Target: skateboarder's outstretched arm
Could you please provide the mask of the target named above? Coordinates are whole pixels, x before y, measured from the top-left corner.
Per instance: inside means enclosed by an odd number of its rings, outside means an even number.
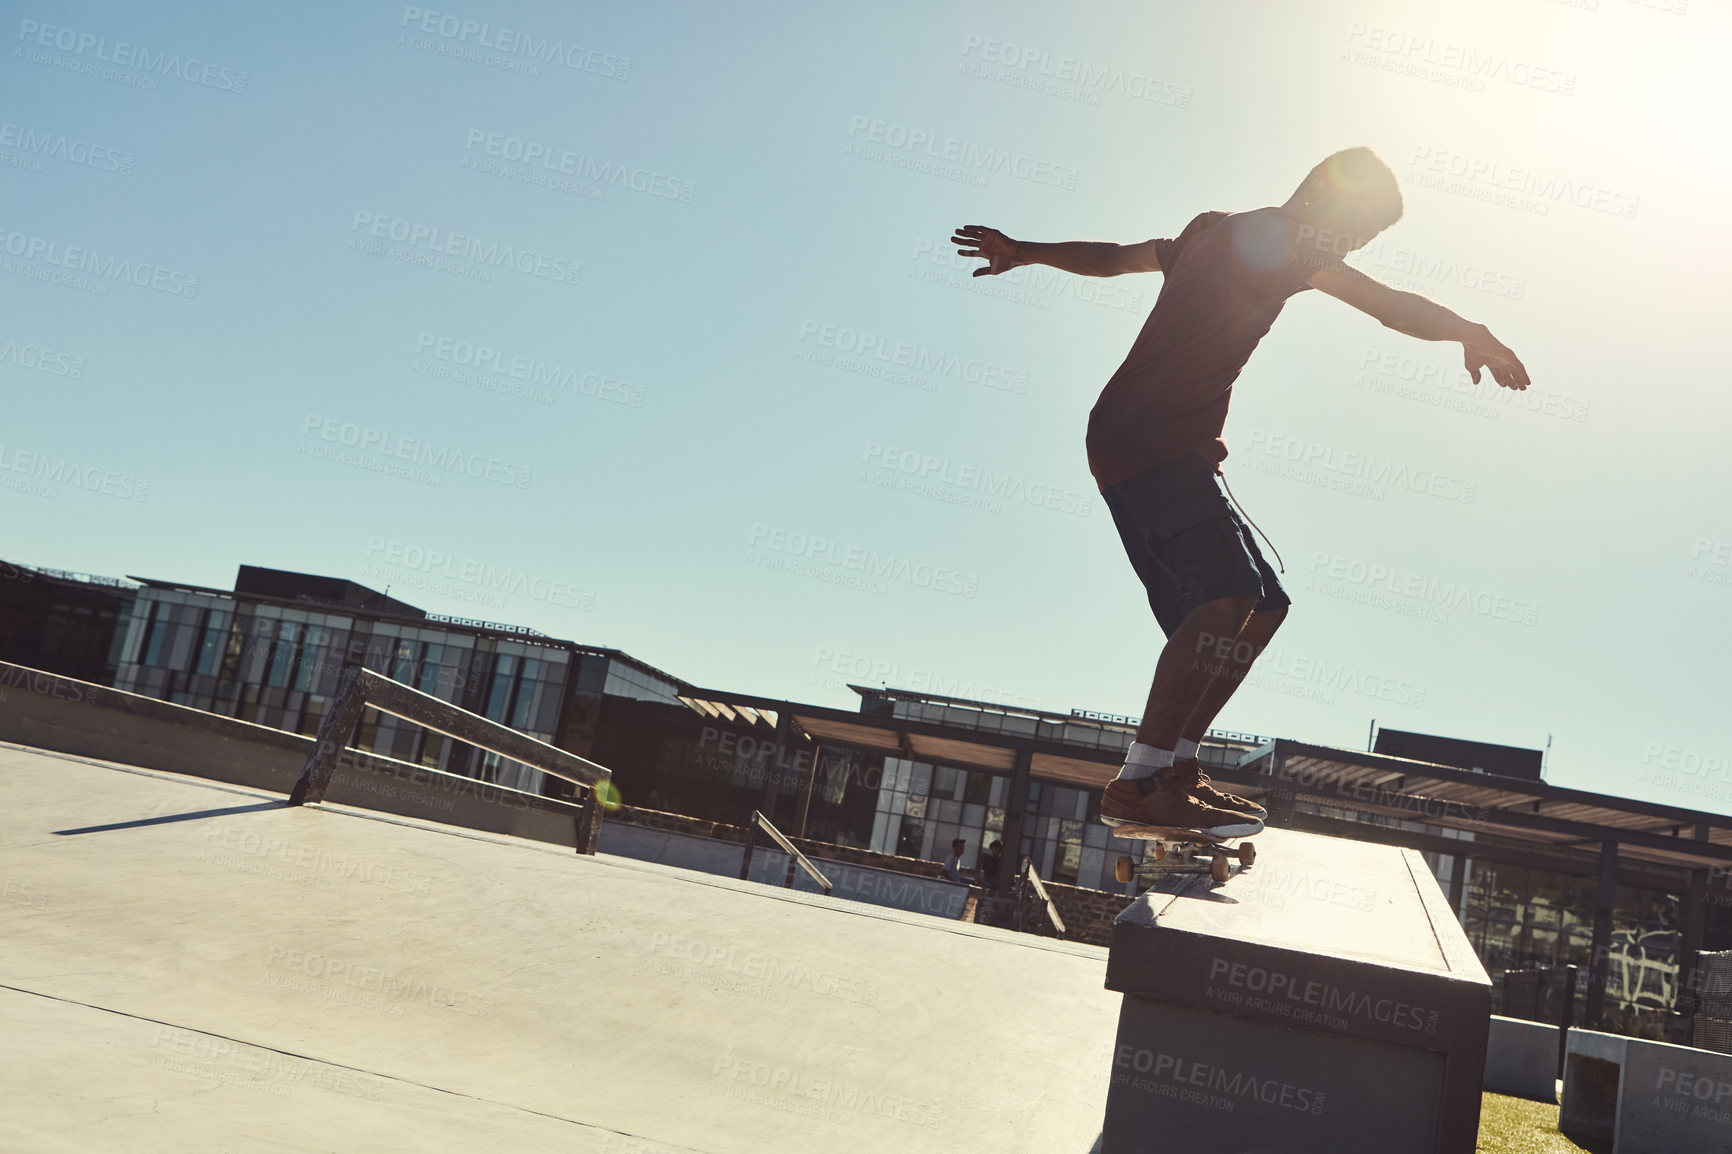
[[[989,263],[973,272],[973,276],[996,275],[1025,264],[1045,264],[1077,275],[1107,277],[1128,273],[1161,270],[1153,240],[1130,245],[1096,241],[1079,241],[1048,243],[1016,241],[995,229],[977,225],[959,226],[951,241],[959,246],[959,256],[983,258]]]
[[[1345,264],[1334,264],[1315,273],[1308,281],[1311,286],[1361,310],[1392,329],[1423,340],[1460,342],[1464,347],[1464,364],[1477,384],[1482,368],[1489,369],[1499,385],[1518,390],[1526,389],[1530,382],[1524,366],[1510,349],[1495,338],[1486,326],[1471,322],[1421,294],[1397,290]]]

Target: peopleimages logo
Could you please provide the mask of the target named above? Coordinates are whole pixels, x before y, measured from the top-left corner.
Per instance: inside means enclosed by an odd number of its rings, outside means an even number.
[[[527,489],[533,477],[533,467],[502,460],[447,444],[439,444],[317,414],[306,414],[302,424],[303,453],[307,453],[307,439],[315,438],[331,447],[349,450],[360,460],[375,459],[386,464],[408,463],[434,472],[430,474],[435,485],[443,473],[455,472],[509,486]],[[322,447],[314,444],[310,456],[331,457],[334,453],[316,451]]]
[[[1020,395],[1028,392],[1029,374],[991,361],[851,327],[805,318],[800,327],[800,342],[865,361],[869,360],[926,377],[939,377]],[[807,356],[816,363],[829,363],[821,356]],[[838,361],[835,367],[848,367],[845,363]]]
[[[645,391],[643,386],[568,364],[550,363],[540,358],[482,343],[431,333],[423,330],[416,336],[415,354],[476,373],[479,386],[494,391],[504,391],[488,378],[502,378],[538,389],[563,391],[621,405],[643,408]],[[431,376],[448,375],[429,368],[422,371]]]
[[[1353,254],[1356,261],[1369,265],[1386,279],[1407,279],[1416,284],[1447,284],[1514,300],[1522,300],[1528,286],[1525,278],[1447,256],[1440,256],[1405,246],[1392,246],[1379,236]],[[1398,283],[1395,287],[1410,287]]]
[[[1076,190],[1079,169],[1022,153],[995,148],[918,127],[856,114],[850,120],[845,154],[959,180],[982,187],[991,175],[1007,176],[1053,187]]]
[[[1318,1012],[1394,1026],[1406,1030],[1435,1035],[1440,1021],[1440,1011],[1302,977],[1298,974],[1266,969],[1217,957],[1211,960],[1209,981],[1223,983],[1221,988],[1242,991],[1247,995],[1260,995],[1275,1004],[1314,1009]]]
[[[961,71],[969,75],[1098,107],[1104,92],[1174,108],[1189,109],[1192,96],[1191,87],[1149,76],[1144,72],[1105,65],[1083,58],[1054,53],[1038,47],[972,34],[964,38]]]
[[[1506,164],[1502,160],[1421,145],[1415,148],[1410,163],[1419,185],[1546,216],[1552,203],[1565,202],[1581,208],[1633,220],[1639,212],[1640,198],[1588,182],[1577,181],[1557,173],[1546,173],[1531,166]]]
[[[717,1093],[776,1109],[810,1116],[835,1123],[856,1124],[860,1117],[868,1115],[924,1126],[937,1126],[943,1119],[943,1110],[936,1102],[881,1091],[874,1087],[840,1080],[827,1075],[730,1056],[717,1057],[712,1071],[722,1084],[715,1088]]]
[[[1031,506],[1087,517],[1093,494],[1037,481],[1031,482],[1022,477],[918,451],[867,441],[863,456],[864,465],[891,478],[906,478],[916,486],[912,491],[920,492],[933,485],[946,486],[988,499],[985,508],[997,513],[1000,501]],[[880,474],[863,472],[862,479],[873,479]]]
[[[1416,401],[1488,419],[1498,419],[1500,409],[1527,412],[1577,423],[1587,422],[1592,402],[1535,386],[1521,391],[1499,387],[1491,373],[1484,373],[1477,384],[1461,365],[1452,366],[1406,354],[1367,346],[1358,362],[1363,374],[1354,381],[1355,387]]]
[[[398,973],[354,960],[272,944],[267,950],[266,965],[280,968],[315,979],[321,979],[407,1002],[418,1002],[434,1008],[451,1010],[472,1017],[493,1018],[496,1004],[489,998],[415,975]]]
[[[1693,563],[1688,571],[1690,577],[1713,584],[1732,585],[1732,541],[1717,541],[1700,537],[1695,540],[1690,556]]]
[[[622,82],[629,79],[632,61],[627,57],[614,55],[556,38],[413,6],[405,6],[399,27],[468,47],[489,50],[540,64],[556,64],[568,69]]]
[[[111,42],[105,37],[67,27],[44,24],[25,18],[21,22],[17,39],[35,47],[50,49],[164,78],[177,78],[193,85],[212,88],[238,95],[247,92],[248,72],[165,51],[155,51],[120,40]]]
[[[1465,582],[1446,582],[1390,564],[1368,562],[1323,551],[1313,551],[1308,588],[1319,593],[1438,622],[1447,622],[1449,611],[1460,607],[1480,616],[1528,626],[1537,626],[1538,604],[1472,586]]]
[[[1276,471],[1281,463],[1295,466],[1294,479],[1321,483],[1326,487],[1382,500],[1386,487],[1463,503],[1472,503],[1476,492],[1475,482],[1435,470],[1411,467],[1393,460],[1359,452],[1339,450],[1327,444],[1253,428],[1249,441],[1253,467],[1265,472]],[[1307,473],[1309,469],[1322,470],[1317,474]]]
[[[88,247],[62,244],[52,239],[33,234],[13,231],[0,227],[0,250],[7,255],[97,278],[102,291],[107,292],[101,281],[125,282],[140,287],[188,298],[197,297],[200,278],[146,262],[136,262],[129,258],[104,255]]]
[[[1499,52],[1436,39],[1431,36],[1354,22],[1347,36],[1348,43],[1365,50],[1356,61],[1425,79],[1462,82],[1473,91],[1482,91],[1486,81],[1500,81],[1514,86],[1562,96],[1573,95],[1577,74],[1539,65]]]
[[[467,131],[464,150],[542,171],[546,174],[569,177],[604,187],[618,187],[656,198],[691,204],[696,183],[639,166],[599,159],[593,155],[559,147],[548,143],[511,136],[476,128]]]
[[[48,453],[23,450],[0,442],[0,474],[10,473],[19,474],[47,485],[62,485],[124,500],[143,502],[149,498],[149,481]],[[56,490],[35,486],[27,491],[52,499],[58,495]],[[0,485],[10,488],[19,487],[5,483],[11,479],[0,477]]]
[[[135,157],[133,153],[55,132],[27,127],[8,121],[0,122],[0,147],[15,149],[31,157],[54,159],[71,164],[124,175],[132,174]]]
[[[1426,685],[1401,677],[1359,668],[1345,662],[1332,662],[1326,658],[1297,654],[1272,646],[1261,654],[1246,681],[1250,686],[1298,696],[1315,697],[1327,704],[1333,704],[1333,691],[1341,690],[1397,705],[1423,708],[1427,691]],[[1311,694],[1300,690],[1315,690]]]
[[[577,285],[582,264],[563,257],[500,243],[387,214],[380,214],[358,209],[353,214],[351,232],[374,239],[391,241],[414,251],[423,251],[434,256],[450,257],[496,268],[504,268],[558,283]]]
[[[1643,765],[1693,776],[1713,777],[1725,781],[1732,781],[1732,755],[1704,754],[1695,750],[1652,741],[1644,747]]]
[[[596,590],[578,584],[555,580],[476,559],[375,536],[370,538],[364,555],[369,559],[411,572],[482,587],[492,592],[508,594],[586,611],[594,608]]]
[[[1274,1106],[1305,1114],[1322,1115],[1327,1097],[1323,1091],[1187,1058],[1121,1043],[1114,1052],[1114,1084],[1175,1098],[1187,1103],[1230,1112],[1243,1101]]]
[[[0,336],[0,365],[10,364],[20,368],[73,379],[80,379],[84,376],[85,361],[83,357],[60,351],[36,343],[20,342],[16,337]]]
[[[854,585],[882,594],[885,581],[902,581],[927,590],[974,598],[978,591],[978,576],[852,544],[755,522],[747,539],[751,546],[787,557],[794,565],[774,564],[749,555],[746,561],[811,576],[827,572],[852,579],[835,583]]]
[[[876,1003],[880,992],[877,986],[752,950],[731,945],[724,946],[664,932],[655,932],[647,951],[762,982],[765,987],[781,991],[795,989],[870,1006]]]

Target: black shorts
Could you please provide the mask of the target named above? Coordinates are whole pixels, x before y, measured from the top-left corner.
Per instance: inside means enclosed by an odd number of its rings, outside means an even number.
[[[1164,633],[1170,637],[1187,615],[1201,603],[1228,597],[1256,597],[1258,612],[1287,606],[1291,603],[1277,576],[1259,550],[1250,530],[1226,498],[1211,462],[1200,456],[1186,456],[1165,463],[1103,491],[1102,497],[1113,518],[1130,561],[1147,591],[1149,603]]]

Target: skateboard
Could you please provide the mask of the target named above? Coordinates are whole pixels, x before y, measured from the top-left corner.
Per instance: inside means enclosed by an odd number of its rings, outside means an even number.
[[[1151,868],[1162,874],[1179,873],[1208,873],[1216,886],[1225,883],[1231,874],[1231,859],[1236,858],[1244,869],[1252,866],[1256,858],[1254,843],[1236,838],[1216,838],[1202,832],[1183,828],[1145,825],[1119,825],[1112,830],[1113,836],[1130,839],[1148,839],[1154,842],[1151,858],[1157,865]],[[1138,861],[1127,855],[1120,855],[1115,864],[1115,876],[1122,884],[1132,881],[1138,869]]]

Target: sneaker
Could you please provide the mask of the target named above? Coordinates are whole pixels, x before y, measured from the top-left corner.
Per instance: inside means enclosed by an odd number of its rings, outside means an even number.
[[[1261,821],[1267,818],[1267,810],[1256,802],[1222,790],[1214,786],[1210,778],[1200,770],[1200,762],[1195,758],[1175,762],[1172,768],[1176,779],[1186,783],[1191,793],[1208,806],[1248,816]]]
[[[1115,779],[1105,787],[1101,805],[1101,821],[1108,826],[1143,825],[1192,830],[1222,839],[1251,836],[1262,831],[1264,822],[1249,815],[1208,805],[1191,792],[1189,779],[1163,768],[1147,778],[1135,779]]]

